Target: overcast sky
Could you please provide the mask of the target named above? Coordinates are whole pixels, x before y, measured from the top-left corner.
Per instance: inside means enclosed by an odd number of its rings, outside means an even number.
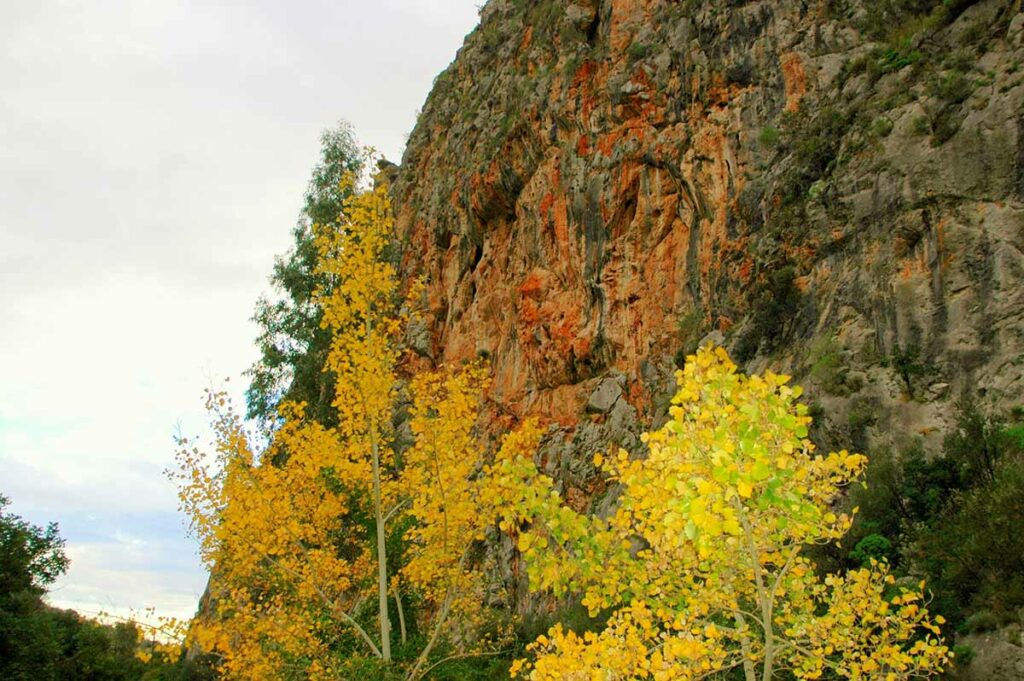
[[[161,472],[173,463],[175,427],[190,435],[206,433],[201,401],[203,388],[227,378],[240,397],[244,370],[255,360],[255,328],[249,320],[256,298],[266,290],[274,255],[287,249],[310,170],[318,159],[320,131],[343,118],[351,121],[359,139],[396,161],[434,78],[451,60],[477,19],[476,0],[374,0],[198,2],[163,0],[21,0],[0,3],[0,375],[0,491],[13,499],[13,510],[36,523],[59,522],[73,566],[51,593],[50,602],[86,612],[154,608],[167,615],[190,617],[206,580],[192,541],[185,536],[173,488]]]

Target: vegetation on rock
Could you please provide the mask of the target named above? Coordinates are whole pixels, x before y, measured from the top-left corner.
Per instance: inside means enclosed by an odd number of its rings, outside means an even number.
[[[316,300],[331,338],[325,368],[335,378],[332,427],[315,421],[302,403],[284,402],[279,409],[280,424],[265,451],[254,451],[240,418],[221,393],[211,393],[207,400],[216,434],[216,459],[212,462],[191,442],[182,440],[176,477],[182,502],[210,570],[213,612],[196,620],[189,639],[220,657],[219,670],[225,678],[353,678],[376,666],[414,680],[444,661],[492,653],[507,636],[501,627],[485,632],[491,612],[480,607],[485,585],[473,549],[494,513],[491,498],[480,490],[488,481],[479,476],[483,451],[474,428],[485,378],[478,366],[418,374],[408,383],[413,444],[404,450],[397,446],[393,421],[402,388],[403,331],[415,304],[416,287],[408,299],[399,294],[395,269],[383,256],[391,237],[390,206],[385,182],[360,192],[348,176],[349,193],[336,226],[315,229],[316,274],[331,285],[318,287]],[[510,438],[507,445],[514,448],[522,439]]]
[[[308,228],[296,232],[296,250],[274,273],[287,292],[284,307],[261,306],[263,355],[249,395],[250,414],[276,430],[266,451],[249,453],[237,472],[276,490],[278,509],[248,530],[254,540],[284,532],[289,494],[308,495],[300,543],[279,541],[270,557],[252,560],[255,589],[216,590],[213,601],[284,599],[313,654],[263,635],[258,654],[277,657],[271,673],[389,679],[418,674],[439,678],[489,678],[503,674],[511,657],[525,657],[518,671],[539,678],[610,665],[626,676],[929,676],[949,660],[927,609],[971,630],[1007,621],[1024,600],[1019,584],[1020,466],[1012,428],[980,414],[959,423],[939,451],[960,383],[1000,384],[986,408],[1011,400],[1019,380],[1020,197],[1019,48],[1019,1],[913,0],[748,3],[574,3],[488,2],[457,61],[436,80],[398,172],[396,234],[360,272],[423,282],[423,296],[396,284],[370,308],[388,332],[378,339],[327,314],[337,278],[316,272],[317,234],[325,235],[336,258],[354,243],[340,200],[306,205]],[[751,367],[805,364],[817,394],[815,435],[872,450],[865,488],[851,483],[865,463],[856,455],[817,456],[807,440],[808,412],[772,374],[742,378],[723,357],[686,360],[709,333]],[[578,451],[648,426],[669,422],[648,435],[649,459],[599,458],[596,470]],[[329,598],[298,599],[300,579],[272,562],[309,572],[301,551],[320,551],[338,571]],[[350,140],[325,140],[324,168],[354,169]],[[673,353],[687,392],[665,415]],[[778,441],[755,454],[741,447],[753,424]],[[897,415],[928,440],[885,451],[885,442],[902,440]],[[736,446],[707,470],[707,434]],[[481,435],[525,423],[497,453]],[[614,369],[618,380],[599,410],[586,407]],[[318,172],[311,187],[333,191],[335,177]],[[525,555],[533,593],[523,589],[520,555]],[[372,382],[380,409],[359,402]],[[417,376],[414,368],[463,366]],[[532,416],[550,417],[546,438]],[[703,408],[692,394],[719,400]],[[500,510],[504,530],[488,525]]]
[[[982,414],[975,400],[961,400],[955,430],[945,438],[942,456],[927,456],[918,442],[909,443],[896,451],[880,450],[872,456],[866,472],[866,486],[853,487],[849,503],[861,508],[850,532],[841,545],[816,556],[820,563],[831,567],[856,566],[871,558],[888,561],[897,575],[918,575],[926,577],[934,611],[942,614],[955,627],[967,626],[972,617],[984,615],[1010,624],[1017,619],[1017,610],[1024,605],[1024,558],[1024,543],[1016,529],[1024,520],[1024,447],[1019,424]]]
[[[822,677],[907,679],[938,675],[950,657],[938,634],[943,618],[929,616],[920,587],[897,586],[885,563],[872,560],[867,567],[822,577],[803,552],[807,545],[834,542],[847,533],[852,517],[831,510],[842,491],[865,467],[865,457],[843,451],[822,456],[806,437],[810,419],[785,375],[742,376],[722,349],[703,348],[682,369],[668,424],[644,437],[650,453],[638,461],[622,450],[610,457],[595,456],[595,462],[621,489],[614,512],[606,519],[582,515],[565,506],[549,480],[527,459],[500,463],[505,530],[519,533],[518,546],[528,559],[532,588],[580,592],[591,614],[610,613],[604,630],[579,635],[558,625],[530,646],[531,657],[515,666],[521,675],[535,680],[593,678],[595,674],[625,679],[695,679],[737,668],[747,680],[780,678],[784,673],[808,680]]]

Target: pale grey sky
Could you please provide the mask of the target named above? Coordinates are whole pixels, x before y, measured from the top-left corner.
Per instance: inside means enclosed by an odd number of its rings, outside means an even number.
[[[352,123],[359,139],[396,161],[435,76],[450,62],[477,20],[476,0],[174,2],[170,0],[21,0],[0,4],[0,325],[0,491],[13,499],[13,510],[38,523],[59,521],[73,567],[50,595],[53,603],[86,611],[155,607],[164,614],[189,617],[206,580],[191,541],[184,538],[173,489],[161,472],[173,463],[173,433],[178,422],[186,434],[203,434],[202,388],[228,377],[240,397],[244,370],[255,359],[252,305],[267,285],[274,255],[287,249],[310,170],[318,159],[320,131],[343,118]]]

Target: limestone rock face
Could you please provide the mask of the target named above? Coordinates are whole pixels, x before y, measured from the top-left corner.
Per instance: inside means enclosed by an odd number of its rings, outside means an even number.
[[[491,412],[501,428],[532,414],[549,420],[553,439],[544,452],[582,506],[601,503],[578,463],[616,437],[640,446],[632,435],[663,419],[676,365],[703,337],[718,337],[749,370],[772,368],[794,374],[823,408],[819,435],[827,444],[868,447],[896,434],[923,438],[927,448],[939,445],[957,395],[976,389],[990,406],[1014,404],[1024,392],[1024,51],[1020,0],[959,1],[941,21],[883,13],[869,0],[779,0],[716,2],[653,0],[490,0],[454,63],[437,78],[404,154],[394,187],[404,276],[425,278],[428,314],[421,339],[424,361],[449,363],[484,355],[492,364]]]

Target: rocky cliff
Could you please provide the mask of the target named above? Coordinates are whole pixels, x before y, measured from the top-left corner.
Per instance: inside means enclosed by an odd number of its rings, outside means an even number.
[[[798,0],[707,2],[655,0],[491,0],[451,67],[438,76],[409,142],[394,189],[405,275],[426,277],[430,311],[419,347],[435,363],[486,356],[496,377],[490,397],[499,421],[537,413],[551,420],[549,466],[561,468],[569,496],[583,507],[593,498],[583,451],[612,438],[628,442],[663,413],[675,363],[710,334],[752,370],[770,366],[796,375],[821,408],[822,438],[863,448],[897,435],[920,436],[933,447],[947,427],[951,403],[961,391],[977,391],[986,403],[1003,406],[1020,399],[1024,382],[1024,24],[1020,1]]]

